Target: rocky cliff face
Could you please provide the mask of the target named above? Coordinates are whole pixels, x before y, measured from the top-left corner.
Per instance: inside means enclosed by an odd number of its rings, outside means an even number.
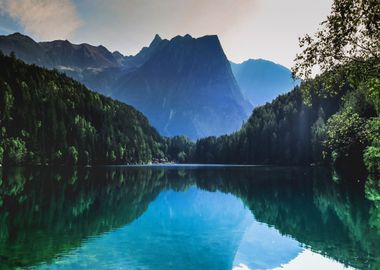
[[[178,36],[169,41],[165,40],[159,41],[157,36],[151,46],[155,47],[148,60],[135,71],[120,78],[113,94],[116,98],[126,101],[145,113],[162,134],[170,136],[184,134],[194,139],[206,136],[223,134],[232,132],[238,129],[249,113],[251,105],[244,99],[234,78],[228,61],[224,53],[217,36],[207,36],[196,39],[187,35],[183,37]],[[152,51],[150,47],[146,49]]]

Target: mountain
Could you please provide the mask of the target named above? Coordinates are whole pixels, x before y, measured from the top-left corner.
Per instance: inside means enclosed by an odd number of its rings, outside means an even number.
[[[19,33],[15,33],[7,36],[0,36],[0,49],[4,54],[8,55],[13,51],[17,57],[30,64],[36,64],[45,67],[61,70],[102,69],[116,67],[120,67],[122,66],[114,55],[103,46],[94,46],[87,44],[73,44],[66,40],[58,40],[47,42],[41,42],[39,43],[27,36]]]
[[[7,36],[0,36],[0,49],[7,55],[13,50],[17,56],[26,62],[49,68],[54,68],[81,82],[91,89],[134,106],[145,114],[160,133],[167,136],[182,135],[195,139],[206,136],[219,135],[236,131],[247,118],[252,106],[243,96],[234,77],[227,59],[217,36],[207,36],[199,38],[194,38],[189,35],[176,37],[170,40],[163,39],[157,34],[148,47],[142,48],[140,52],[133,56],[125,56],[118,52],[111,52],[102,46],[94,46],[87,44],[73,44],[66,40],[60,40],[36,43],[33,39],[18,33]]]
[[[129,69],[132,70],[132,69],[136,69],[140,67],[146,62],[147,62],[154,53],[165,44],[168,43],[168,40],[162,40],[162,39],[157,33],[154,38],[148,47],[143,47],[137,55],[124,58],[123,65]]]
[[[243,94],[255,107],[271,101],[277,96],[293,89],[299,83],[293,81],[291,71],[287,68],[281,65],[262,59],[250,59],[240,64],[232,63],[231,61],[231,67],[234,75],[241,89]]]
[[[87,44],[73,44],[66,40],[58,40],[47,42],[37,42],[25,35],[19,33],[15,33],[7,36],[0,36],[0,49],[4,54],[9,55],[12,51],[19,58],[29,64],[35,64],[39,66],[51,69],[53,68],[83,83],[88,87],[101,93],[109,96],[111,91],[110,87],[112,83],[123,69],[123,66],[118,57],[102,46],[94,46]],[[123,56],[124,59],[129,58]]]
[[[145,163],[165,159],[166,139],[162,138],[150,124],[144,115],[130,106],[91,91],[76,81],[60,73],[32,65],[28,65],[13,57],[0,55],[0,80],[1,84],[0,99],[0,164],[83,164]]]
[[[39,44],[29,37],[19,33],[15,33],[7,36],[0,36],[0,49],[4,54],[8,55],[13,51],[17,57],[28,63],[42,66],[47,67],[51,67],[52,65],[50,59],[46,54],[45,51]]]
[[[164,135],[170,136],[183,134],[195,139],[206,136],[230,133],[238,129],[246,118],[251,108],[250,104],[242,95],[233,75],[228,61],[217,36],[205,36],[197,39],[187,35],[175,37],[171,40],[163,40],[156,36],[150,46],[144,49],[133,58],[143,63],[138,69],[120,78],[117,83],[112,96],[133,105],[147,115],[151,122]]]
[[[71,68],[75,67],[79,69],[92,68],[96,69],[97,68],[101,69],[113,67],[119,67],[121,66],[113,54],[109,51],[103,46],[94,46],[87,44],[78,44],[80,45],[73,44],[66,40],[56,40],[49,42],[40,42],[39,44],[44,50],[47,56],[51,61],[52,65],[56,67]]]

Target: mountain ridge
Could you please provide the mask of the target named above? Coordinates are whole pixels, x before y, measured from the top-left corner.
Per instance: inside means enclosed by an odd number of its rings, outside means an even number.
[[[111,52],[101,45],[95,46],[85,43],[78,44],[74,44],[66,40],[53,40],[55,41],[43,42],[37,43],[44,49],[46,53],[53,62],[54,67],[58,65],[65,66],[76,66],[80,68],[87,68],[89,67],[96,68],[119,67],[120,65],[115,58]]]
[[[256,107],[271,101],[279,95],[283,94],[292,90],[295,86],[299,84],[299,81],[294,81],[290,70],[280,64],[267,60],[259,58],[260,59],[249,59],[239,64],[231,62],[231,68],[244,96],[251,101],[252,104]]]

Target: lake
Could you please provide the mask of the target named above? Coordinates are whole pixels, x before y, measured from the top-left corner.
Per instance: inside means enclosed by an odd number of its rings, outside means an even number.
[[[120,166],[81,168],[76,169],[63,167],[52,168],[32,167],[0,169],[0,269],[208,269],[380,269],[380,189],[376,182],[347,181],[338,178],[326,168],[316,168],[249,166]]]

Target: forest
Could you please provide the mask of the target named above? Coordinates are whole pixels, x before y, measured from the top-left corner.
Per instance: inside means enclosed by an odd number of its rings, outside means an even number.
[[[328,73],[317,78],[304,83],[289,93],[280,96],[272,102],[255,109],[249,119],[238,132],[226,136],[205,138],[197,141],[192,160],[202,163],[274,164],[298,165],[323,164],[333,161],[337,166],[354,165],[358,168],[365,164],[369,171],[379,170],[380,147],[379,140],[380,128],[379,105],[380,99],[378,93],[370,93],[372,89],[371,82],[365,81],[360,83],[359,87],[353,87],[348,83],[348,79],[343,77],[335,81],[333,88],[335,93],[331,95],[326,92],[324,84],[328,77]],[[307,103],[305,95],[309,95]]]
[[[88,90],[81,84],[56,71],[52,71],[32,65],[27,65],[14,57],[0,55],[0,80],[1,84],[0,99],[0,163],[5,165],[26,164],[69,164],[74,165],[128,163],[145,163],[154,161],[165,160],[164,140],[149,123],[145,116],[133,108],[129,106]]]

